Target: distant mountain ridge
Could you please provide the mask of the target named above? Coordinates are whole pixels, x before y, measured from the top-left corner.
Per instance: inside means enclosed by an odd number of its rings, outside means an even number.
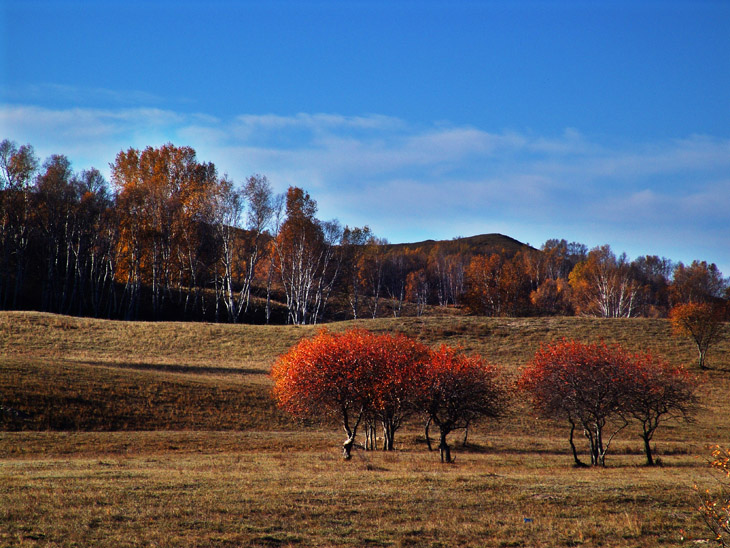
[[[449,240],[434,240],[430,239],[420,242],[389,244],[385,247],[390,250],[419,250],[427,254],[434,248],[439,247],[445,254],[459,253],[467,251],[474,254],[487,255],[497,253],[513,257],[519,250],[535,249],[530,246],[511,237],[498,233],[491,233],[465,237],[460,237]]]

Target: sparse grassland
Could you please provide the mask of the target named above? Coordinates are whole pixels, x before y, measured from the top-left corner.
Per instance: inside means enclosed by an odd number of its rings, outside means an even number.
[[[703,372],[703,409],[692,424],[669,424],[659,429],[655,442],[663,467],[644,468],[640,439],[632,428],[622,432],[609,453],[605,470],[572,469],[565,426],[533,419],[518,402],[514,414],[498,425],[487,423],[470,432],[468,449],[454,435],[456,464],[440,465],[436,453],[427,453],[419,423],[396,435],[396,453],[355,451],[352,462],[342,462],[338,445],[345,436],[333,425],[299,425],[273,407],[267,371],[277,355],[320,328],[112,322],[29,313],[0,313],[0,403],[30,414],[30,419],[7,421],[0,435],[0,546],[694,546],[694,539],[708,538],[694,510],[693,484],[709,482],[707,446],[730,441],[730,372]],[[594,320],[575,318],[489,319],[452,315],[356,322],[375,331],[399,330],[431,344],[458,344],[514,371],[530,357],[541,342],[563,337],[621,342],[627,349],[657,351],[673,363],[695,363],[691,343],[672,339],[666,320]],[[709,365],[730,369],[728,337],[708,354]],[[354,324],[346,322],[327,326],[339,331]]]

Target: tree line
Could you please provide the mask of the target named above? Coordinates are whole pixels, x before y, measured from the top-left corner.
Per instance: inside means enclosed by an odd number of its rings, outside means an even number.
[[[475,314],[494,316],[578,314],[604,317],[665,316],[679,304],[706,303],[725,308],[729,297],[728,282],[714,264],[698,260],[689,265],[650,255],[631,261],[624,254],[616,255],[607,244],[590,250],[583,244],[552,239],[537,249],[526,246],[484,253],[462,239],[430,245],[390,245],[367,227],[344,227],[336,220],[324,221],[317,217],[317,202],[304,190],[295,186],[278,196],[265,176],[253,175],[238,185],[209,162],[200,162],[193,148],[170,145],[120,151],[111,165],[111,183],[95,168],[76,173],[65,155],[53,155],[41,163],[30,144],[21,146],[7,139],[0,143],[0,309],[34,309],[76,315],[129,319],[182,319],[230,322],[320,323],[324,320],[424,313],[429,307],[459,306]]]

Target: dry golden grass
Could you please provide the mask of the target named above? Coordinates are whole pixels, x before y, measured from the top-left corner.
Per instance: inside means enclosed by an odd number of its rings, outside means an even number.
[[[0,312],[0,348],[7,354],[49,359],[58,358],[70,361],[95,365],[109,364],[118,367],[189,371],[199,367],[201,373],[229,373],[231,369],[246,369],[252,372],[266,372],[273,356],[283,352],[303,336],[314,332],[313,328],[291,328],[284,326],[262,326],[163,322],[159,323],[108,321],[32,312]]]
[[[285,433],[251,434],[198,432],[160,433],[78,433],[6,434],[3,442],[30,446],[25,455],[4,456],[0,470],[0,544],[12,546],[306,546],[692,546],[681,540],[706,537],[692,506],[692,481],[703,476],[705,463],[691,454],[665,455],[663,468],[638,467],[639,454],[617,455],[606,470],[575,470],[559,439],[538,437],[527,444],[525,437],[474,436],[476,447],[472,452],[459,451],[455,465],[441,465],[436,455],[425,452],[415,433],[402,436],[399,452],[391,453],[357,451],[352,461],[343,462],[335,446],[339,437],[329,433]]]
[[[572,469],[565,426],[534,419],[518,401],[514,413],[500,424],[485,424],[470,433],[471,448],[461,448],[454,434],[456,464],[441,465],[436,454],[426,451],[418,423],[397,434],[395,453],[355,451],[353,461],[342,462],[338,445],[343,437],[336,426],[300,426],[276,410],[270,400],[268,370],[276,356],[302,337],[316,333],[318,327],[227,326],[183,323],[131,324],[30,313],[0,313],[0,403],[31,414],[31,420],[6,422],[6,427],[26,430],[0,432],[0,546],[633,546],[691,546],[707,536],[694,509],[693,484],[711,481],[707,463],[709,444],[730,444],[730,372],[703,372],[703,409],[692,424],[669,424],[659,429],[655,442],[663,467],[645,469],[636,428],[623,431],[612,446],[605,471]],[[617,342],[632,350],[653,349],[675,363],[694,363],[694,350],[689,343],[673,339],[664,320],[595,320],[575,318],[487,319],[447,314],[443,316],[355,322],[374,331],[399,330],[433,344],[458,344],[514,371],[544,342],[562,337]],[[711,365],[729,369],[730,341],[728,337],[708,355]],[[352,326],[353,321],[327,326],[337,331]]]
[[[278,326],[176,323],[123,322],[71,317],[32,312],[0,312],[0,349],[7,354],[49,358],[58,357],[83,363],[112,363],[117,366],[163,367],[168,366],[200,367],[202,372],[213,373],[217,369],[243,368],[254,371],[267,370],[274,359],[303,337],[311,336],[324,327],[338,331],[357,325],[376,332],[399,331],[432,344],[448,343],[460,345],[502,365],[518,365],[528,360],[540,344],[565,337],[589,341],[602,340],[619,343],[630,349],[656,351],[674,363],[694,364],[697,354],[689,340],[673,338],[668,320],[659,319],[605,319],[570,317],[514,318],[490,318],[466,316],[447,311],[431,316],[337,322],[323,326]],[[730,325],[725,325],[725,339],[707,353],[710,366],[730,369]]]

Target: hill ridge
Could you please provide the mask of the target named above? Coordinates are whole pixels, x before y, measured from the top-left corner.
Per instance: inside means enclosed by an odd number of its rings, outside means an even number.
[[[450,240],[437,240],[431,239],[415,242],[408,242],[392,244],[387,244],[386,248],[390,250],[406,249],[428,251],[437,246],[444,248],[448,252],[462,252],[466,250],[479,254],[505,253],[509,256],[513,256],[518,251],[526,249],[534,250],[535,248],[512,237],[499,233],[485,233],[464,237],[456,237]]]

